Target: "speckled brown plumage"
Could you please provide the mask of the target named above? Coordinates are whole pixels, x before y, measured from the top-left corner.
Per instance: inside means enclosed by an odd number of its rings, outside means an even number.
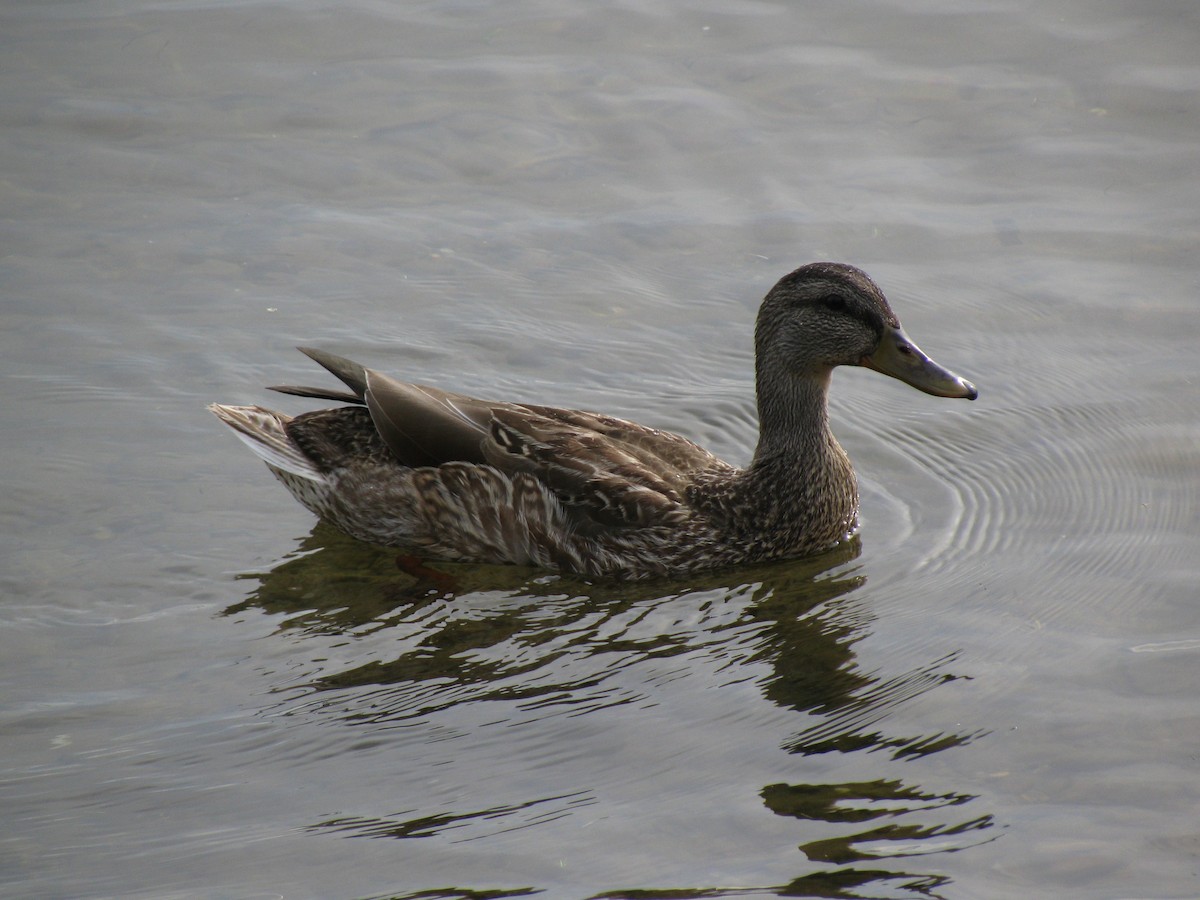
[[[818,263],[802,267],[781,279],[762,302],[756,329],[756,383],[761,435],[750,466],[738,470],[685,438],[612,417],[576,410],[483,400],[392,379],[332,354],[301,348],[345,383],[349,391],[283,386],[275,390],[353,404],[289,417],[261,407],[211,406],[265,462],[301,503],[352,536],[433,559],[529,565],[593,575],[631,578],[675,575],[708,568],[803,555],[827,549],[856,528],[858,497],[852,465],[830,430],[825,402],[833,367],[844,364],[869,366],[938,396],[975,398],[975,387],[933,363],[907,338],[878,287],[862,271],[842,264]]]

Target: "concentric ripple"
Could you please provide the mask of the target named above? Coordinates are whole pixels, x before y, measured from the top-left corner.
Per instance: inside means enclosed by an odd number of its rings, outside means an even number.
[[[1131,400],[978,410],[976,415],[951,421],[925,421],[919,432],[901,427],[885,427],[879,436],[907,462],[950,491],[952,521],[927,536],[913,570],[938,577],[941,586],[978,577],[981,565],[1020,566],[1022,560],[1036,560],[1039,580],[1054,587],[1054,603],[1041,608],[1042,615],[1101,594],[1107,584],[1120,594],[1139,570],[1151,545],[1177,562],[1185,559],[1200,510],[1195,493],[1179,489],[1181,477],[1200,468],[1200,441],[1195,433],[1165,425]]]

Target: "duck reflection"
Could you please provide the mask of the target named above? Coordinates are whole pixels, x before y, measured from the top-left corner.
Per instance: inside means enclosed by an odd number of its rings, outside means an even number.
[[[918,758],[967,744],[981,733],[905,735],[888,732],[889,710],[958,677],[949,671],[953,657],[934,660],[918,670],[890,674],[860,669],[853,649],[872,621],[855,595],[865,580],[854,565],[861,548],[857,538],[821,557],[696,576],[684,582],[598,583],[511,567],[447,565],[432,573],[410,565],[398,571],[395,555],[318,527],[293,557],[267,572],[244,576],[259,583],[248,599],[224,611],[233,616],[256,610],[279,617],[278,636],[304,644],[321,639],[321,653],[284,690],[291,705],[350,724],[388,726],[425,721],[464,705],[498,700],[535,718],[556,712],[577,715],[649,699],[645,679],[614,677],[642,665],[702,653],[721,670],[750,672],[772,707],[796,712],[801,728],[781,739],[782,750],[801,759],[830,754],[886,753],[894,762]],[[815,897],[938,896],[947,879],[937,874],[897,871],[898,859],[954,850],[985,840],[993,821],[988,814],[962,817],[950,812],[976,801],[974,795],[927,789],[892,778],[836,783],[770,783],[758,791],[766,810],[799,823],[806,871],[789,884],[756,888],[755,893]],[[513,818],[523,827],[551,821],[593,802],[585,793],[561,792],[502,807],[389,816],[342,816],[313,824],[312,830],[364,837],[424,837],[480,819]],[[687,897],[737,895],[746,888],[665,887],[596,896]],[[845,772],[843,767],[808,765],[802,771]]]

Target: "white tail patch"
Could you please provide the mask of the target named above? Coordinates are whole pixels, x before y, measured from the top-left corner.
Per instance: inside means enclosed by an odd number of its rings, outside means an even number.
[[[283,426],[291,419],[282,414],[257,406],[240,407],[212,404],[207,408],[234,430],[239,439],[270,467],[310,481],[324,482],[325,478],[288,438]]]

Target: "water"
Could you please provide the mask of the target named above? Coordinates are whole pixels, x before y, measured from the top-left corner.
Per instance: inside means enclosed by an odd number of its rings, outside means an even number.
[[[1200,427],[1197,394],[1200,16],[1193,3],[769,3],[108,3],[10,3],[0,14],[3,367],[3,549],[0,884],[7,895],[49,897],[1193,897],[1200,893],[1196,709]],[[600,409],[682,432],[740,463],[754,446],[750,329],[760,295],[786,270],[819,257],[859,263],[881,283],[915,341],[981,388],[976,404],[939,401],[861,369],[835,375],[833,421],[861,476],[863,530],[837,555],[632,589],[519,570],[451,566],[457,591],[440,596],[396,571],[392,557],[319,527],[203,408],[210,401],[308,407],[260,387],[322,378],[292,346],[313,343],[403,376],[481,394]]]

